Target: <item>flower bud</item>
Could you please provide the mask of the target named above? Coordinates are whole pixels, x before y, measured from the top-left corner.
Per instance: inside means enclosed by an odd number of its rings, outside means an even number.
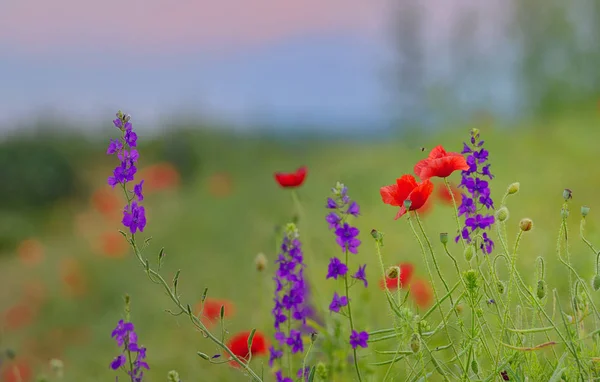
[[[168,374],[167,378],[168,382],[181,382],[180,379],[178,372],[174,370],[172,370],[168,372]]]
[[[582,206],[581,209],[581,213],[582,217],[586,217],[589,213],[590,209],[588,206]]]
[[[266,257],[263,253],[259,253],[256,257],[255,260],[255,264],[257,271],[261,272],[261,271],[265,270],[267,266],[267,262],[268,262]]]
[[[371,231],[371,235],[376,241],[380,246],[383,246],[383,239],[384,233],[381,232],[375,229],[372,229]]]
[[[397,266],[392,266],[388,268],[386,272],[386,277],[389,278],[394,279],[398,277],[399,275],[399,267]]]
[[[538,298],[541,299],[543,299],[546,295],[546,282],[543,280],[538,280],[537,285],[537,289],[536,293]]]
[[[594,290],[597,291],[600,289],[600,274],[596,274],[592,281],[592,285]]]
[[[521,231],[522,231],[526,232],[531,230],[533,226],[533,223],[531,219],[527,218],[522,218],[519,224]]]
[[[504,206],[497,210],[496,213],[496,218],[501,222],[502,222],[506,221],[509,217],[509,213],[508,209]]]
[[[419,333],[413,333],[410,340],[410,346],[413,353],[418,353],[420,349],[420,338],[418,334]]]
[[[464,257],[467,262],[470,262],[473,257],[474,253],[474,250],[472,245],[469,245],[465,248],[464,253]]]
[[[412,201],[409,199],[404,200],[404,203],[403,203],[406,210],[409,211],[412,204]]]
[[[440,242],[445,245],[446,243],[447,245],[448,239],[448,233],[444,232],[445,233],[440,233]]]
[[[505,290],[506,290],[506,286],[505,286],[504,282],[503,282],[499,280],[496,285],[498,293],[503,294],[504,294]]]
[[[316,332],[312,332],[310,335],[311,343],[312,343],[316,342],[318,335],[318,333]]]
[[[572,199],[572,191],[569,189],[564,189],[563,192],[563,197],[565,201],[569,201],[567,200]]]
[[[520,188],[520,184],[519,182],[515,182],[508,186],[507,193],[510,195],[516,194],[518,192]]]

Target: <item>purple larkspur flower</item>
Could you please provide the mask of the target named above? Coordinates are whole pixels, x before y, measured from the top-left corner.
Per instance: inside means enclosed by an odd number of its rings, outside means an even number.
[[[368,333],[364,331],[358,332],[355,330],[353,330],[350,336],[350,345],[351,345],[353,349],[355,349],[359,346],[365,348],[369,347],[367,342],[369,338],[369,334]]]
[[[130,206],[126,207],[122,221],[123,225],[129,228],[132,234],[135,234],[138,229],[142,233],[146,225],[145,209],[143,206],[139,206],[137,202],[133,201]]]
[[[461,204],[458,208],[458,216],[465,216],[465,225],[455,239],[457,243],[461,238],[470,244],[472,240],[472,235],[487,230],[495,222],[495,218],[493,214],[482,213],[484,209],[489,210],[493,210],[494,204],[491,194],[488,181],[484,180],[483,176],[492,180],[493,176],[490,171],[490,164],[486,164],[489,158],[489,153],[483,146],[484,141],[480,141],[478,131],[473,130],[471,136],[471,145],[464,143],[464,148],[461,154],[468,154],[466,161],[469,166],[468,170],[462,171],[462,179],[459,187],[466,190],[462,194]],[[492,252],[494,245],[493,241],[489,238],[488,234],[484,232],[481,236],[482,240],[479,247],[483,252],[489,254]]]
[[[120,320],[115,329],[111,332],[111,337],[115,339],[119,347],[122,348],[122,353],[113,359],[110,364],[110,368],[117,371],[119,368],[126,367],[127,363],[127,357],[125,354],[126,350],[130,357],[130,369],[126,371],[132,382],[142,382],[144,374],[144,370],[150,370],[149,366],[145,360],[146,358],[146,348],[138,345],[138,337],[134,327],[133,323]]]
[[[329,229],[338,228],[340,223],[342,219],[339,215],[334,212],[332,212],[326,216],[326,220],[329,224]]]
[[[335,209],[337,208],[337,204],[335,200],[331,198],[329,198],[327,199],[326,208],[331,209]]]
[[[336,291],[335,293],[334,291],[334,295],[329,307],[330,311],[334,312],[339,313],[340,309],[345,306],[348,305],[348,298],[345,296],[339,296]]]
[[[276,378],[276,382],[294,382],[292,378],[283,376],[282,371],[280,370],[275,373]]]
[[[107,151],[107,155],[112,155],[118,152],[123,148],[123,144],[118,140],[114,139],[110,139],[110,142]]]
[[[366,264],[363,265],[358,267],[360,268],[357,271],[352,277],[358,280],[363,281],[365,287],[369,286],[366,278]]]
[[[347,214],[349,214],[355,216],[355,217],[359,215],[360,213],[360,208],[358,204],[354,201],[352,202],[351,202],[347,210]]]
[[[269,349],[269,366],[272,367],[275,360],[280,359],[283,355],[283,351],[272,346]]]
[[[304,382],[308,382],[310,374],[310,367],[308,366],[299,369],[297,373],[297,378]]]
[[[360,232],[358,228],[350,226],[348,223],[344,223],[344,224],[336,229],[335,233],[337,237],[337,241],[338,245],[342,248],[342,251],[348,251],[354,254],[358,254],[358,247],[362,242],[356,238]]]
[[[144,180],[143,179],[140,183],[134,186],[134,193],[140,202],[144,199],[142,187],[143,187]]]
[[[290,332],[289,336],[286,340],[287,345],[290,346],[292,354],[303,352],[304,348],[300,330],[291,329]]]
[[[130,147],[136,147],[137,145],[137,135],[132,129],[128,129],[130,130],[127,130],[124,136],[124,138],[127,143]]]
[[[326,279],[332,278],[337,279],[339,275],[340,276],[344,276],[347,272],[348,268],[346,264],[345,264],[336,257],[330,258],[330,262],[328,267],[328,271]]]

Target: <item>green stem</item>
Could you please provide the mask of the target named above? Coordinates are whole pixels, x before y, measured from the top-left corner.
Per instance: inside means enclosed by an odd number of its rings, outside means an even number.
[[[460,221],[458,217],[458,210],[456,201],[450,185],[447,179],[448,178],[443,178],[445,184],[448,191],[451,196],[453,204],[453,209],[454,217],[456,221],[458,233],[457,233],[460,238],[463,247],[464,249],[466,245],[464,239],[461,234],[461,230],[462,226],[461,227]]]
[[[348,315],[351,331],[354,331],[354,325],[352,316],[351,305],[349,294],[348,271],[344,276],[345,289],[345,293],[347,300]],[[362,378],[358,362],[356,348],[353,348],[354,362],[355,367],[359,381],[362,381]],[[348,249],[345,252],[345,263],[348,267]]]

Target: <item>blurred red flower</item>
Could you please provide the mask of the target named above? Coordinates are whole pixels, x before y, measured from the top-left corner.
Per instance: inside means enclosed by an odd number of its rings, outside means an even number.
[[[419,209],[424,206],[433,190],[433,184],[428,180],[418,183],[412,175],[404,175],[396,180],[396,184],[386,186],[379,188],[383,203],[395,206],[399,206],[400,208],[395,218],[397,219],[404,215],[407,211],[404,205],[404,200],[411,200],[409,211],[414,211]]]
[[[307,172],[307,168],[305,166],[298,168],[295,172],[291,173],[286,173],[276,172],[274,175],[277,182],[281,187],[286,188],[293,188],[298,187],[302,185],[305,179]]]
[[[17,330],[24,327],[28,326],[33,323],[34,319],[37,314],[37,308],[31,305],[26,302],[20,302],[5,310],[3,319],[6,329],[13,330]]]
[[[61,279],[65,293],[68,295],[78,297],[84,295],[87,291],[87,285],[80,262],[73,258],[66,258],[61,261],[60,266],[60,271]]]
[[[22,241],[19,245],[17,249],[18,256],[20,261],[25,265],[30,266],[34,266],[41,263],[44,258],[44,248],[40,242],[37,239],[31,238]]]
[[[234,305],[230,301],[224,300],[215,299],[207,297],[204,303],[200,302],[196,305],[195,314],[199,315],[202,310],[201,318],[205,324],[214,324],[220,320],[220,314],[221,306],[224,306],[224,318],[231,317],[234,313]]]
[[[414,269],[414,264],[405,262],[407,263],[401,263],[398,265],[400,269],[399,279],[400,283],[400,288],[406,287],[410,282]],[[381,279],[379,283],[381,289],[385,289],[386,284],[388,289],[393,290],[398,289],[398,277],[395,278],[385,277],[385,279]]]
[[[118,193],[113,190],[109,187],[101,187],[92,194],[91,201],[93,208],[107,218],[113,218],[114,216],[119,214],[123,204],[118,197]]]
[[[426,281],[422,279],[417,279],[411,284],[410,288],[410,293],[415,302],[418,306],[422,308],[426,308],[430,306],[433,300],[433,293],[430,284]]]
[[[28,382],[32,381],[33,377],[33,373],[29,362],[24,359],[17,358],[11,361],[10,361],[3,365],[2,375],[1,382]]]
[[[414,168],[414,173],[423,180],[426,180],[432,177],[439,177],[443,178],[447,177],[457,170],[467,170],[469,168],[463,155],[459,153],[450,152],[446,152],[444,148],[440,145],[432,149],[427,159],[422,160],[417,163]]]
[[[158,191],[171,188],[174,188],[178,186],[180,182],[180,175],[176,168],[170,163],[164,162],[145,167],[140,173],[139,179],[144,179],[144,191],[149,192]]]
[[[247,342],[250,334],[250,331],[244,331],[233,336],[227,343],[228,348],[239,358],[243,360],[247,360],[251,352],[252,357],[264,355],[268,354],[268,342],[265,336],[260,331],[256,331],[249,351]],[[239,366],[233,360],[229,363],[233,366]]]
[[[450,184],[450,188],[452,192],[452,195],[444,184],[440,184],[437,188],[437,193],[438,197],[444,204],[453,205],[453,200],[452,196],[454,196],[454,199],[457,203],[460,202],[461,194],[460,190],[452,184]]]
[[[99,238],[98,249],[101,254],[106,257],[117,258],[122,257],[127,254],[128,246],[126,241],[121,234],[117,231],[113,231],[111,230],[101,234]]]
[[[219,197],[226,197],[230,195],[233,189],[232,184],[232,180],[231,176],[227,173],[217,173],[212,175],[209,179],[209,191],[212,196]]]

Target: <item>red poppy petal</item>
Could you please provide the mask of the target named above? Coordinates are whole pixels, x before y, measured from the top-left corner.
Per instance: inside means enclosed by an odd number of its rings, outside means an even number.
[[[410,208],[411,211],[417,210],[423,206],[427,201],[429,197],[433,191],[433,184],[430,180],[426,180],[420,184],[413,190],[409,196],[409,198],[412,202]]]
[[[385,204],[388,204],[394,206],[400,206],[401,202],[399,201],[398,192],[398,186],[395,184],[387,186],[385,186],[380,188],[380,193],[382,200]]]
[[[417,176],[423,180],[423,173],[428,167],[429,159],[424,159],[417,162],[417,163],[414,167],[414,172]]]
[[[428,157],[428,159],[434,159],[441,158],[447,156],[447,152],[446,151],[443,147],[442,145],[439,145],[434,148],[431,151]]]
[[[411,174],[406,174],[396,180],[396,183],[398,187],[398,195],[402,202],[407,199],[409,194],[419,185],[416,180]]]

